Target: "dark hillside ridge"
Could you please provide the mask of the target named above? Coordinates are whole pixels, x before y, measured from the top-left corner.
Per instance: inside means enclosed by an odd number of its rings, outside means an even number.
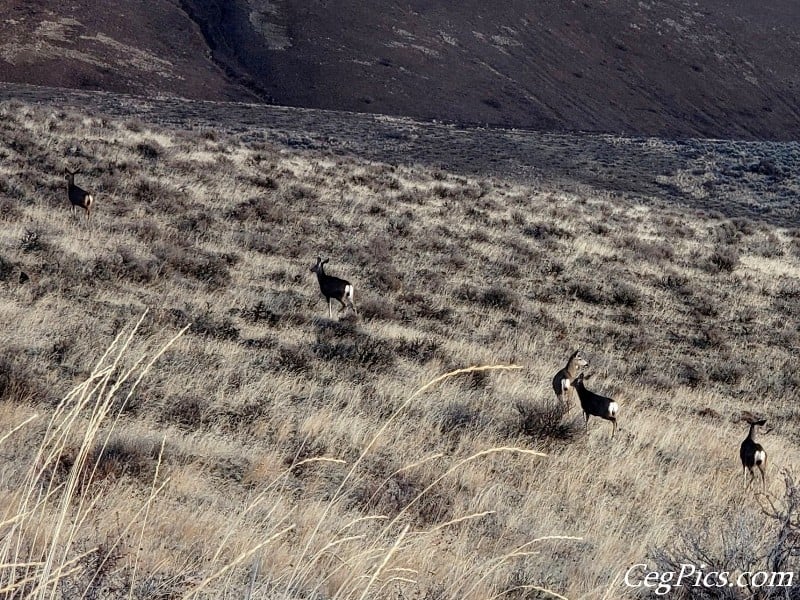
[[[349,0],[180,0],[123,0],[99,11],[96,3],[80,0],[65,5],[54,0],[10,1],[0,29],[0,81],[64,87],[215,100],[256,101],[292,106],[385,114],[471,125],[514,127],[559,132],[587,131],[649,136],[776,140],[800,140],[800,4],[793,0],[756,3],[749,0],[664,1],[624,0],[464,2],[376,0],[366,3]]]
[[[800,114],[796,97],[800,76],[800,5],[781,0],[766,7],[742,0],[697,3],[614,0],[607,2],[535,2],[516,0],[502,3],[458,2],[362,3],[340,0],[322,3],[302,2],[230,3],[214,35],[225,39],[219,59],[243,66],[275,102],[288,105],[384,113],[473,124],[486,124],[554,131],[595,131],[666,136],[796,139]],[[214,0],[186,0],[200,13],[217,10]]]
[[[3,3],[3,17],[0,21],[0,81],[144,95],[169,95],[200,99],[252,101],[259,98],[237,83],[213,60],[205,37],[197,24],[170,0],[123,0],[107,5],[85,0],[64,3],[53,0],[12,0]]]

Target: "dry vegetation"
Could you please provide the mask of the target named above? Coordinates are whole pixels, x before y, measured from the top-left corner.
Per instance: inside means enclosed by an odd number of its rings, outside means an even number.
[[[742,486],[737,452],[747,428],[734,418],[744,409],[763,414],[776,429],[761,439],[771,458],[768,490],[779,512],[785,488],[778,471],[798,465],[797,371],[800,239],[793,230],[636,203],[600,188],[561,189],[346,158],[286,147],[251,129],[246,140],[209,131],[153,130],[142,122],[0,103],[0,307],[0,592],[11,598],[416,598],[425,600],[548,597],[541,587],[570,598],[630,597],[620,577],[635,562],[669,564],[695,552],[732,561],[730,539],[753,539],[752,565],[762,567],[779,525]],[[620,428],[614,442],[596,421],[585,436],[577,401],[566,415],[555,406],[550,379],[577,346],[592,362],[592,388],[618,399]],[[319,253],[331,257],[328,271],[352,280],[361,317],[330,321],[310,267]],[[82,170],[76,182],[96,196],[92,223],[70,217],[63,167]],[[519,365],[519,369],[472,370],[423,387],[441,374],[472,365]]]

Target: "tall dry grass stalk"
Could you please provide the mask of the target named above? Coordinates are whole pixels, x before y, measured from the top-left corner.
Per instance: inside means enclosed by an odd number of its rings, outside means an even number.
[[[414,400],[440,382],[458,375],[486,371],[518,370],[522,367],[515,365],[487,365],[469,367],[451,371],[433,379],[413,392],[385,421],[366,445],[342,481],[311,532],[296,561],[297,566],[287,581],[282,597],[291,598],[294,590],[303,588],[307,578],[312,581],[316,562],[335,546],[358,539],[363,549],[345,563],[352,572],[344,578],[344,583],[332,594],[332,598],[365,600],[377,579],[386,569],[391,557],[419,548],[419,544],[413,541],[405,542],[406,538],[413,537],[418,540],[436,533],[446,527],[487,516],[494,511],[484,511],[454,518],[423,531],[410,532],[411,524],[405,523],[397,534],[392,533],[408,512],[418,501],[446,478],[476,459],[497,453],[512,453],[545,458],[543,453],[524,448],[508,447],[491,448],[480,451],[458,461],[438,476],[403,507],[390,519],[384,515],[368,515],[359,520],[389,521],[386,525],[375,532],[370,541],[362,536],[348,536],[326,543],[321,550],[311,555],[310,551],[320,531],[326,530],[326,522],[331,513],[347,492],[347,485],[368,453],[393,420],[399,416]],[[582,538],[567,536],[549,536],[533,540],[514,552],[493,562],[466,593],[456,590],[448,598],[478,598],[486,591],[479,585],[507,560],[524,555],[522,550],[538,542],[552,539],[577,540]],[[430,462],[443,455],[436,454],[400,468],[397,472],[407,470]],[[416,583],[411,578],[396,576],[384,580],[381,590],[391,583]],[[395,568],[401,571],[414,573],[413,569]],[[544,593],[549,593],[545,588],[535,588]],[[558,594],[550,593],[555,597],[562,598]],[[385,485],[389,477],[380,485]],[[373,597],[381,597],[379,593]]]
[[[123,362],[146,315],[146,311],[135,325],[119,333],[97,363],[88,378],[69,392],[56,407],[20,486],[5,508],[2,521],[5,528],[0,545],[0,593],[11,594],[42,600],[58,597],[59,581],[84,569],[80,564],[87,556],[100,552],[99,545],[79,554],[76,549],[76,543],[81,531],[93,517],[96,504],[102,496],[93,486],[100,459],[125,405],[142,379],[160,357],[185,332],[185,328],[149,357],[143,353],[127,368]],[[157,487],[154,479],[151,494],[136,514],[146,513],[153,499],[163,488],[166,481]],[[116,403],[118,390],[129,380],[133,382],[122,403]],[[71,463],[63,481],[57,472],[64,466],[64,461]],[[107,554],[99,557],[100,569],[107,558]],[[128,522],[121,536],[133,526],[133,522]],[[20,428],[34,419],[30,418],[14,429]],[[92,455],[98,458],[93,464],[89,459]],[[112,414],[116,404],[117,414]],[[113,545],[106,552],[114,551]]]
[[[352,477],[363,460],[378,439],[386,430],[389,426],[418,396],[438,383],[454,376],[473,372],[493,370],[512,370],[522,368],[516,365],[493,365],[491,366],[476,366],[454,370],[437,377],[422,386],[411,394],[384,422],[364,448],[357,459],[353,464],[324,510],[320,518],[308,539],[305,547],[302,551],[294,573],[287,583],[286,594],[296,584],[301,568],[306,569],[314,562],[305,563],[306,556],[319,531],[333,508],[341,498],[348,482]],[[388,527],[381,532],[386,534]],[[394,524],[397,520],[392,520],[390,524]],[[419,499],[415,498],[412,503]],[[373,542],[372,548],[376,542]]]
[[[82,553],[77,546],[82,532],[97,516],[97,505],[101,495],[96,478],[102,453],[119,422],[120,414],[140,381],[183,331],[150,356],[143,354],[126,367],[126,356],[145,315],[133,327],[119,333],[86,380],[70,391],[54,410],[23,482],[2,516],[3,540],[0,550],[0,594],[39,600],[62,598],[61,581],[80,575],[85,586],[80,597],[87,597],[108,559],[129,532],[138,529],[136,548],[144,547],[148,518],[171,479],[160,479],[165,440],[161,442],[156,468],[148,495],[112,543],[95,545]],[[520,369],[515,364],[461,368],[437,377],[411,394],[374,434],[349,470],[303,543],[294,547],[293,569],[286,577],[282,597],[289,599],[300,589],[321,593],[322,586],[337,580],[336,588],[328,591],[333,599],[355,599],[380,598],[389,586],[414,585],[416,569],[403,566],[428,538],[447,528],[484,518],[495,511],[482,511],[449,519],[424,530],[413,531],[411,522],[402,523],[409,510],[427,493],[453,473],[481,457],[499,453],[513,453],[539,457],[545,454],[522,448],[506,447],[488,448],[453,463],[393,516],[365,514],[343,525],[328,522],[341,507],[358,468],[392,420],[424,392],[448,378],[477,371]],[[293,469],[314,464],[345,464],[342,460],[321,456],[296,461],[261,488],[245,507],[232,516],[205,566],[206,574],[181,595],[184,600],[212,596],[222,590],[240,592],[236,578],[224,579],[252,559],[259,560],[260,552],[298,529],[294,509],[284,510],[273,494]],[[225,552],[236,531],[247,523],[258,509],[264,509],[258,520],[270,522],[271,533],[232,556]],[[484,591],[480,584],[507,560],[523,555],[522,549],[486,564],[486,570],[465,593],[454,590],[452,597],[477,598]],[[141,557],[135,553],[126,595],[132,599]],[[401,467],[400,473],[445,457],[440,453]],[[355,544],[354,548],[345,550],[338,566],[331,569],[320,562]],[[36,419],[29,417],[2,436],[2,442]],[[121,403],[115,403],[118,391],[130,379],[133,383]],[[353,527],[383,522],[384,526],[367,528],[365,533],[351,534]],[[69,456],[68,473],[58,477],[59,464]],[[255,582],[252,575],[245,592],[253,598]],[[322,534],[334,530],[333,538],[319,539]],[[89,562],[96,571],[87,573]],[[578,539],[556,536],[551,539]]]

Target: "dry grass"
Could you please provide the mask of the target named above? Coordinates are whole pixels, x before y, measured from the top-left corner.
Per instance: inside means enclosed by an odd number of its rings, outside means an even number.
[[[619,573],[671,544],[687,522],[701,522],[713,532],[740,511],[759,520],[760,506],[741,488],[737,448],[747,429],[733,418],[743,409],[763,413],[776,429],[763,439],[773,470],[797,466],[797,311],[800,300],[796,239],[789,230],[659,208],[587,188],[576,191],[355,160],[288,148],[252,130],[244,142],[235,137],[147,127],[142,123],[0,103],[0,292],[0,425],[1,585],[20,597],[221,598],[535,598],[546,588],[566,598],[626,597]],[[614,442],[596,422],[584,436],[579,410],[553,411],[550,379],[576,346],[590,357],[594,388],[620,402],[620,428]],[[310,268],[318,253],[331,257],[329,271],[353,281],[362,317],[330,322]],[[76,183],[94,193],[98,205],[90,226],[68,214],[63,165],[83,170]],[[520,369],[460,369],[475,365],[520,365]],[[185,327],[185,333],[161,353],[163,343]],[[777,477],[771,478],[770,494],[783,493]],[[159,357],[148,370],[144,357]]]

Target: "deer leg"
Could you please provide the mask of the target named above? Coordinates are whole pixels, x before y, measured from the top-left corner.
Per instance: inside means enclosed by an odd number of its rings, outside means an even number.
[[[588,433],[588,425],[589,415],[588,413],[584,411],[585,421],[585,432]]]
[[[329,319],[332,319],[332,307],[331,298],[328,298],[329,317]]]

